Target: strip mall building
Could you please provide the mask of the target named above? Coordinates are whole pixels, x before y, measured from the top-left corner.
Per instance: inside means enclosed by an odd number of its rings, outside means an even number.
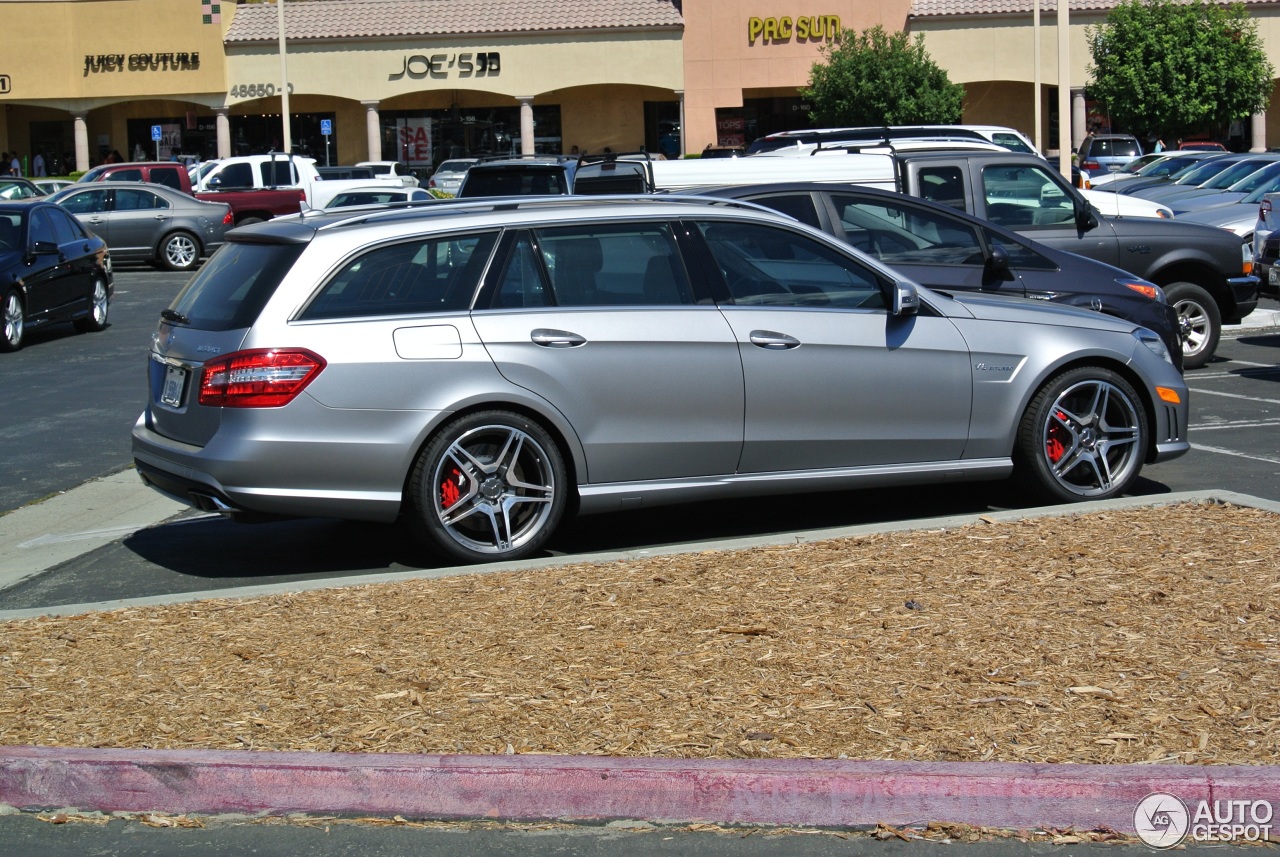
[[[810,124],[801,90],[837,32],[874,26],[923,34],[929,55],[966,91],[964,122],[1015,126],[1054,149],[1057,138],[1058,42],[1055,5],[1049,0],[1034,27],[1031,0],[396,0],[288,0],[281,11],[274,3],[233,4],[216,0],[0,0],[0,15],[9,38],[0,60],[0,147],[27,160],[40,151],[54,173],[82,170],[111,156],[129,160],[190,156],[204,158],[270,150],[282,146],[284,102],[290,114],[289,143],[325,163],[397,158],[426,171],[448,156],[645,149],[673,154],[699,152],[708,145],[746,142],[761,134]],[[1106,119],[1091,113],[1082,93],[1089,59],[1084,31],[1101,22],[1116,0],[1072,0],[1068,41],[1072,142]],[[1272,110],[1237,128],[1241,148],[1261,148],[1280,136],[1280,111]],[[1279,45],[1280,1],[1246,4],[1266,45]],[[1038,130],[1034,92],[1039,83],[1042,108]]]

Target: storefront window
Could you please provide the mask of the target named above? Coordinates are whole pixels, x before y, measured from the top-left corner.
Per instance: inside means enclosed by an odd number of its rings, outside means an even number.
[[[442,161],[452,158],[516,155],[521,152],[519,107],[457,109],[406,111],[381,111],[380,116],[384,157],[405,162],[417,172],[428,174]],[[558,154],[562,152],[560,105],[534,105],[533,110],[535,133],[535,152],[542,154]]]

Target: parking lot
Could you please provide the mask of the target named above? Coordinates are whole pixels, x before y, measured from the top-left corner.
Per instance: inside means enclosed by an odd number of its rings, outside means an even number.
[[[252,584],[341,577],[428,568],[441,564],[396,527],[314,520],[247,526],[189,512],[166,525],[92,538],[81,533],[51,532],[39,535],[40,544],[73,538],[84,552],[52,572],[0,583],[0,610],[226,588]],[[0,434],[11,448],[9,478],[0,488],[0,508],[11,509],[74,489],[83,482],[130,467],[129,430],[142,406],[147,342],[160,310],[169,303],[186,278],[141,267],[120,268],[111,327],[103,333],[79,336],[57,331],[39,334],[24,351],[5,357],[0,396],[25,405],[0,412]],[[1131,494],[1148,495],[1219,488],[1280,501],[1280,453],[1273,442],[1280,415],[1280,328],[1258,327],[1233,331],[1221,344],[1216,362],[1186,375],[1192,391],[1192,454],[1146,469]],[[567,555],[714,539],[1017,508],[1018,500],[1000,483],[935,488],[853,492],[670,507],[636,513],[595,516],[571,523],[550,545],[551,553]],[[1280,301],[1266,297],[1254,323],[1276,319]]]

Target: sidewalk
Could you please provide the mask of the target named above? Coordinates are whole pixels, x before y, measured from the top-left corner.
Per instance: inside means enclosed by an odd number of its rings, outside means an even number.
[[[1257,766],[1055,764],[987,762],[940,763],[788,759],[693,759],[534,755],[443,755],[0,747],[0,803],[20,809],[73,808],[84,810],[215,814],[295,812],[428,819],[556,820],[595,823],[617,820],[849,828],[951,822],[991,828],[1107,828],[1132,834],[1137,802],[1153,792],[1169,793],[1193,808],[1203,801],[1280,802],[1280,768]],[[1155,510],[1168,503],[1209,500],[1280,513],[1280,504],[1226,492],[1197,492],[980,516],[991,522],[1137,508]],[[704,552],[752,544],[791,544],[846,534],[953,527],[978,520],[972,516],[672,548],[671,552]],[[630,553],[573,558],[570,562],[617,562]],[[317,583],[325,587],[371,582],[363,579]],[[56,611],[65,614],[96,609],[93,604]],[[455,571],[479,575],[498,568]],[[109,607],[141,606],[142,599]],[[539,560],[540,567],[567,561]]]

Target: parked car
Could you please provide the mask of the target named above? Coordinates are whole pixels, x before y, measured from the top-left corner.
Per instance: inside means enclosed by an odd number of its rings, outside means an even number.
[[[431,194],[422,189],[384,184],[380,186],[372,186],[339,192],[328,204],[329,209],[355,206],[410,202],[419,201],[426,202],[436,200]]]
[[[960,290],[1038,299],[1096,310],[1157,332],[1182,367],[1182,345],[1178,315],[1159,286],[1112,266],[1070,252],[1046,246],[1014,232],[946,206],[902,194],[858,186],[823,183],[792,183],[701,189],[699,195],[750,201],[782,212],[849,243],[916,282],[939,291]]]
[[[22,348],[28,330],[59,322],[71,322],[80,332],[94,332],[106,329],[113,288],[111,261],[106,243],[81,225],[62,208],[41,198],[0,202],[0,307],[2,328],[0,351],[12,352]]]
[[[165,186],[144,182],[107,181],[76,185],[53,194],[48,199],[61,205],[107,242],[116,260],[145,260],[174,271],[189,271],[223,243],[225,232],[234,226],[231,207],[224,203],[206,202]]]
[[[1164,196],[1178,193],[1186,189],[1199,187],[1237,164],[1247,156],[1238,154],[1222,154],[1208,153],[1208,157],[1189,169],[1183,170],[1169,177],[1166,181],[1154,183],[1144,187],[1122,184],[1117,189],[1119,193],[1126,194],[1157,201]]]
[[[1178,148],[1182,151],[1212,151],[1223,152],[1228,151],[1226,146],[1219,142],[1208,140],[1188,140],[1180,143]]]
[[[397,161],[364,161],[356,163],[356,166],[370,169],[375,177],[383,180],[398,179],[403,186],[416,188],[420,186],[420,181],[407,164]]]
[[[145,483],[183,502],[238,518],[317,516],[389,522],[401,519],[443,556],[466,562],[524,558],[541,551],[564,517],[681,502],[826,490],[1007,478],[1054,502],[1115,497],[1130,488],[1143,466],[1187,452],[1188,389],[1156,333],[1094,312],[1033,301],[930,291],[834,238],[780,214],[746,203],[648,196],[641,198],[531,198],[358,212],[327,211],[240,228],[162,313],[147,362],[149,399],[133,430],[134,461]]]
[[[700,158],[724,158],[743,157],[746,153],[746,147],[739,145],[724,145],[716,146],[708,145],[701,151]]]
[[[20,177],[1,177],[0,182],[0,200],[17,200],[38,198],[47,195],[38,185],[28,179]]]
[[[428,180],[426,185],[434,192],[450,196],[456,195],[458,189],[468,169],[473,165],[478,162],[478,158],[456,158],[443,161]]]
[[[348,180],[357,179],[371,181],[375,178],[374,170],[366,166],[328,166],[316,165],[316,172],[322,180]]]
[[[1201,196],[1222,191],[1258,172],[1267,166],[1280,160],[1280,154],[1263,154],[1247,156],[1227,155],[1211,161],[1186,176],[1168,185],[1135,191],[1132,195],[1171,206],[1177,201]],[[1198,182],[1190,176],[1195,173],[1203,173],[1208,176]]]
[[[1143,154],[1142,146],[1135,136],[1124,134],[1092,134],[1085,137],[1078,148],[1077,161],[1082,168],[1092,174],[1108,171],[1115,172],[1120,170],[1131,160]]]
[[[1170,200],[1166,203],[1180,216],[1202,210],[1232,205],[1252,196],[1259,198],[1267,192],[1280,191],[1280,160],[1272,160],[1226,186],[1222,186],[1223,181],[1229,181],[1231,177],[1229,170],[1197,189],[1189,191]]]
[[[1213,154],[1208,152],[1174,152],[1142,167],[1134,174],[1128,174],[1123,172],[1107,173],[1091,177],[1091,183],[1096,190],[1117,193],[1123,193],[1143,187],[1158,185],[1174,180],[1197,166]]]
[[[71,186],[74,182],[70,180],[62,179],[37,178],[32,180],[39,190],[46,194],[50,194],[65,187]]]
[[[1130,160],[1119,169],[1114,171],[1105,170],[1089,176],[1090,186],[1097,186],[1106,184],[1118,179],[1137,175],[1143,168],[1157,161],[1166,160],[1170,157],[1170,152],[1159,152],[1155,153],[1148,153]]]
[[[456,193],[458,198],[531,195],[562,195],[571,193],[577,160],[566,156],[533,156],[507,157],[481,160],[468,169]]]

